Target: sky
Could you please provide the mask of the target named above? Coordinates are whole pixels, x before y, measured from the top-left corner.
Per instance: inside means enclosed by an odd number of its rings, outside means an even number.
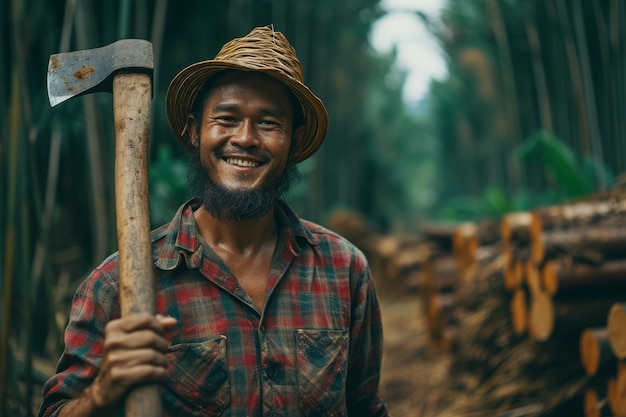
[[[438,20],[439,10],[443,7],[445,0],[382,0],[381,5],[388,13],[376,22],[373,27],[370,39],[372,46],[380,52],[389,52],[395,44],[398,51],[397,66],[408,71],[404,87],[403,95],[406,102],[414,104],[424,97],[428,90],[429,83],[432,78],[441,79],[446,76],[447,71],[441,51],[436,41],[413,11],[421,11],[433,19]]]

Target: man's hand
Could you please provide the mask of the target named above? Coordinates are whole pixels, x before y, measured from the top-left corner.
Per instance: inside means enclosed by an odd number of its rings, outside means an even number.
[[[176,318],[157,315],[156,317],[143,313],[129,315],[109,322],[106,326],[102,360],[99,372],[93,383],[79,400],[68,403],[61,410],[59,416],[87,416],[110,415],[122,407],[127,394],[135,386],[141,384],[161,381],[167,377],[167,363],[165,355],[169,346],[169,342],[165,337],[165,332],[177,325]]]

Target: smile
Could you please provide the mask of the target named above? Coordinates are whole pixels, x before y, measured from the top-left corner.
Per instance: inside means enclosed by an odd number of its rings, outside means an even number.
[[[261,164],[259,162],[241,159],[235,158],[227,158],[225,159],[228,164],[244,167],[257,167]]]

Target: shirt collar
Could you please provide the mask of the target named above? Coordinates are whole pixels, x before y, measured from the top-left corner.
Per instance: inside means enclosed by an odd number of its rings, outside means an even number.
[[[152,245],[154,249],[153,257],[158,268],[164,270],[172,270],[178,267],[182,257],[186,263],[189,269],[199,268],[205,248],[201,245],[198,231],[193,213],[201,204],[201,199],[193,198],[179,207],[172,221],[153,231],[150,237],[153,243],[163,239],[163,244]],[[279,200],[275,208],[279,237],[296,256],[301,250],[300,243],[316,246],[320,243],[318,238],[310,232],[303,222],[285,202]],[[210,248],[205,249],[212,252]]]

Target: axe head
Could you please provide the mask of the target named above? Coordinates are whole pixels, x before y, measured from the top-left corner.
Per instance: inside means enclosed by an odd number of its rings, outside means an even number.
[[[47,86],[50,105],[54,106],[71,98],[93,92],[112,92],[112,79],[118,73],[147,73],[152,75],[153,69],[153,59],[152,44],[146,40],[134,39],[121,40],[100,48],[56,54],[50,56],[47,77]]]

